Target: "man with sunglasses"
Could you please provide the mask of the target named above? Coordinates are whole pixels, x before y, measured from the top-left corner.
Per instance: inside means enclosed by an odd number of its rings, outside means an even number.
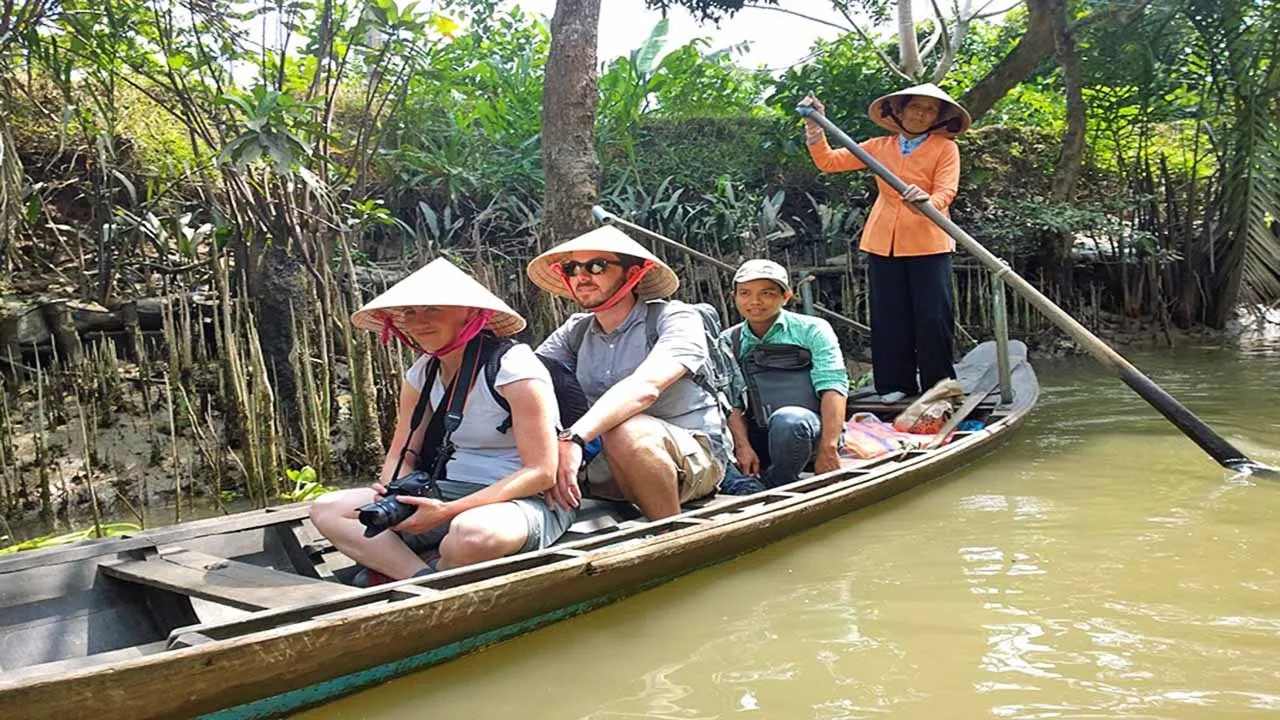
[[[731,461],[732,446],[720,402],[695,379],[711,360],[700,313],[693,306],[668,300],[680,285],[673,270],[617,228],[605,226],[558,246],[532,260],[527,273],[538,287],[579,304],[587,312],[574,315],[543,342],[537,354],[572,367],[592,408],[577,421],[559,433],[559,466],[556,486],[546,494],[552,504],[569,509],[579,505],[578,474],[586,445],[599,438],[604,449],[587,465],[587,480],[591,495],[632,502],[651,520],[678,514],[681,503],[714,493]]]

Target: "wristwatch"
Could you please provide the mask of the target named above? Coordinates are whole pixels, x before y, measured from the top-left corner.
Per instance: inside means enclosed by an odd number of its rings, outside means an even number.
[[[585,451],[586,447],[586,441],[578,434],[568,429],[560,429],[557,434],[558,440],[564,442],[574,442]]]

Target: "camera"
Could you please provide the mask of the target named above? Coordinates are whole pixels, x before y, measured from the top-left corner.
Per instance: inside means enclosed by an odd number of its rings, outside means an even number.
[[[399,502],[395,498],[399,496],[428,497],[441,499],[439,488],[428,473],[421,471],[414,471],[402,478],[398,478],[387,486],[385,497],[358,508],[358,519],[365,526],[364,537],[371,538],[407,519],[417,510],[416,506]]]

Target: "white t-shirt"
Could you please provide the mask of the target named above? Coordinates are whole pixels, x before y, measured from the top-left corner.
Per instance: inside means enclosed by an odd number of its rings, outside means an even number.
[[[519,469],[522,463],[515,441],[514,428],[502,434],[496,429],[508,419],[508,412],[497,403],[489,389],[482,369],[472,388],[465,406],[461,425],[452,435],[456,453],[447,466],[447,477],[451,481],[490,485]],[[503,355],[494,386],[499,389],[508,384],[527,379],[543,381],[550,390],[552,385],[549,373],[528,345],[521,343],[513,346]],[[421,393],[425,380],[428,356],[422,355],[406,372],[405,380]],[[439,374],[431,390],[430,401],[433,409],[440,406],[446,390]],[[553,402],[551,410],[553,422],[559,423],[558,408]]]

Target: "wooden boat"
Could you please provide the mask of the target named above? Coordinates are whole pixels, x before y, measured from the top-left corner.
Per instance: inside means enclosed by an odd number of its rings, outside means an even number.
[[[1010,343],[1012,399],[1005,403],[995,385],[994,344],[974,349],[956,369],[970,396],[971,418],[983,421],[983,429],[956,433],[945,446],[878,458],[752,496],[715,498],[656,523],[621,519],[614,504],[600,503],[585,509],[567,537],[549,549],[362,590],[334,581],[348,570],[308,523],[306,506],[286,506],[141,532],[135,535],[22,553],[0,562],[0,719],[66,718],[88,711],[97,720],[169,717],[257,718],[275,716],[441,662],[596,607],[690,571],[738,555],[901,492],[973,460],[1021,422],[1037,401],[1038,385],[1021,343]],[[851,409],[892,414],[898,408],[852,402]]]

